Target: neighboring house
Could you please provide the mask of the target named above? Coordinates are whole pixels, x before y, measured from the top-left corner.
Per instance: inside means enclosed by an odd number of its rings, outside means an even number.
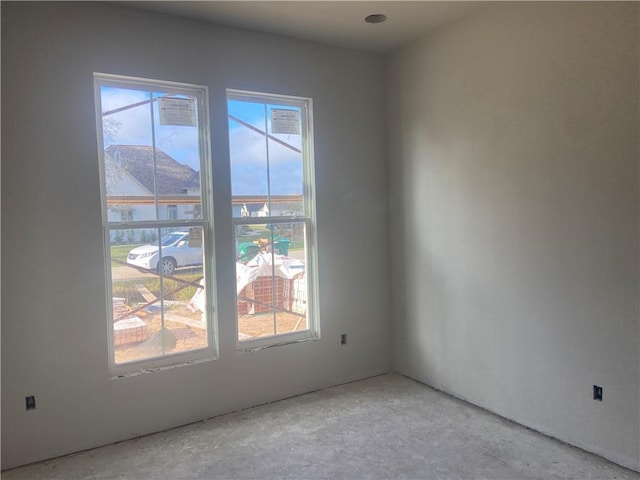
[[[289,216],[297,214],[299,211],[302,200],[285,202],[275,202],[270,206],[272,207],[271,212],[267,203],[267,195],[255,197],[254,204],[248,201],[240,202],[234,198],[232,199],[233,205],[233,217],[267,217],[271,213],[272,216]]]
[[[155,149],[155,179],[153,150],[151,146],[121,145],[112,145],[105,149],[105,170],[107,194],[107,201],[109,205],[108,218],[109,222],[125,222],[156,219],[156,207],[154,201],[154,193],[156,189],[159,201],[158,212],[160,219],[188,219],[201,217],[201,209],[199,201],[200,191],[200,177],[199,172],[186,165],[179,162],[159,149]],[[118,243],[146,242],[156,238],[154,230],[146,229],[112,230],[111,241]],[[194,197],[193,202],[187,197]]]
[[[262,208],[258,210],[257,215],[259,217],[265,217],[269,216],[269,209],[267,204],[265,203]]]
[[[264,203],[267,198],[266,194],[260,201],[262,203],[250,203],[244,202],[241,204],[233,204],[233,215],[236,217],[263,217],[267,216],[269,211],[268,207],[266,203]]]

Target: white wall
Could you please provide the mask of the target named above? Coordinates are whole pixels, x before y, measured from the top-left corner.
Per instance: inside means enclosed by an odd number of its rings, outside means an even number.
[[[388,371],[390,366],[387,242],[387,181],[385,157],[384,92],[384,63],[380,56],[142,12],[119,6],[87,2],[56,3],[2,2],[2,201],[4,208],[2,223],[2,468],[6,468],[155,431],[299,393]],[[220,360],[112,381],[107,372],[107,330],[93,86],[93,71],[208,85],[210,95],[215,202]],[[314,108],[321,327],[322,339],[240,355],[235,352],[233,245],[232,240],[225,87],[312,97]],[[26,395],[36,395],[37,409],[26,413],[24,404]],[[341,333],[348,333],[348,345],[340,346]]]
[[[512,419],[632,467],[639,469],[639,246],[638,241],[639,19],[637,3],[515,3],[500,5],[439,30],[392,55],[388,67],[391,195],[390,208],[392,242],[405,248],[392,250],[395,369]],[[604,386],[604,402],[591,400],[593,384]]]

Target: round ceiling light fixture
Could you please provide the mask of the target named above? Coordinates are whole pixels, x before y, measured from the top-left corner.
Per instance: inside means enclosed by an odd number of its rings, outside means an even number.
[[[365,18],[365,22],[373,24],[382,23],[386,21],[387,20],[387,16],[383,14],[371,14],[366,17]]]

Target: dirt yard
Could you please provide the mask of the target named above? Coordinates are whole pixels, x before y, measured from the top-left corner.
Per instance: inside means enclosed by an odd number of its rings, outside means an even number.
[[[207,344],[206,330],[200,327],[201,323],[201,316],[199,312],[194,314],[183,306],[176,306],[167,311],[165,318],[165,335],[161,331],[161,319],[159,314],[147,314],[138,311],[137,315],[147,324],[148,339],[141,343],[121,345],[115,348],[115,361],[119,364],[163,355],[163,339],[165,344],[164,353],[176,353],[205,348]],[[275,319],[272,313],[239,316],[239,331],[241,339],[245,340],[278,334],[305,330],[307,326],[306,318],[292,313],[279,312]]]
[[[283,312],[279,312],[276,317],[275,321],[272,313],[267,313],[255,315],[239,315],[239,332],[249,337],[260,337],[305,330],[307,328],[306,317],[302,317],[298,315]]]

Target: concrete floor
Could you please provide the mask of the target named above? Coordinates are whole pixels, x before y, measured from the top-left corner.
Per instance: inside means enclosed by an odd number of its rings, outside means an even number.
[[[216,418],[169,431],[3,472],[2,480],[23,479],[172,479],[317,479],[321,478],[376,479],[640,479],[640,475],[603,459],[534,432],[401,376],[390,374],[320,391]]]

